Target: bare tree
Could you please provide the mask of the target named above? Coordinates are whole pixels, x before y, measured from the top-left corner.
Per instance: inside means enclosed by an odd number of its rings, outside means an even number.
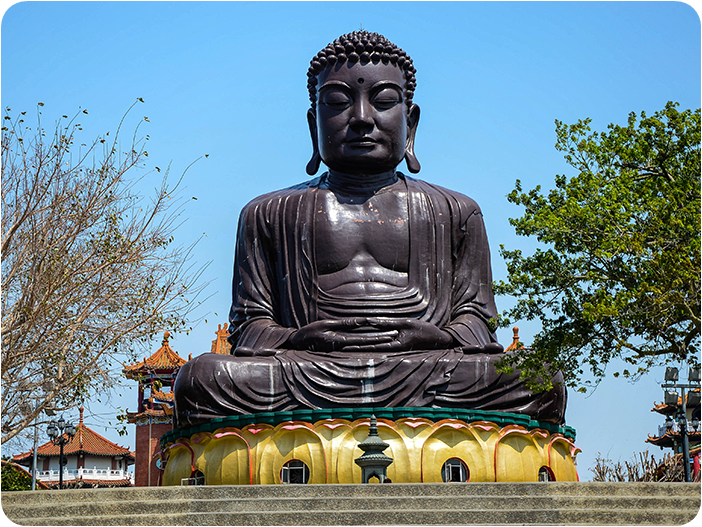
[[[593,474],[593,481],[602,482],[677,482],[684,481],[684,469],[681,455],[668,453],[664,454],[662,459],[658,462],[647,450],[633,457],[631,461],[625,461],[623,465],[620,461],[615,462],[604,458],[598,452],[595,465],[590,470]],[[694,481],[699,481],[700,477],[699,472],[695,477]]]
[[[165,176],[152,199],[139,198],[132,175],[143,168],[148,154],[136,128],[127,149],[120,149],[120,132],[129,110],[111,138],[108,133],[89,144],[74,145],[81,126],[77,121],[85,111],[79,112],[71,119],[64,115],[49,135],[42,127],[40,108],[34,130],[25,123],[25,112],[13,117],[6,107],[2,132],[2,323],[2,444],[16,436],[48,408],[59,412],[73,407],[117,381],[119,365],[140,344],[146,344],[158,332],[183,330],[201,287],[198,283],[203,269],[194,270],[189,262],[192,247],[175,246],[173,235],[180,221],[182,203],[174,194],[179,184],[170,189]]]

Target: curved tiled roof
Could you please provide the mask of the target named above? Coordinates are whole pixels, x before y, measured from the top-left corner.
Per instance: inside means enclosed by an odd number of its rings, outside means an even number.
[[[165,331],[161,347],[153,354],[139,363],[128,365],[124,365],[123,372],[127,378],[134,379],[135,376],[141,373],[148,373],[155,370],[175,370],[187,362],[186,360],[182,358],[170,347],[169,343],[170,333]]]
[[[681,435],[679,432],[675,432],[671,430],[667,430],[662,436],[650,436],[644,441],[660,447],[672,447],[676,443],[681,443]],[[688,438],[691,443],[696,443],[700,441],[700,437],[701,435],[699,431],[694,432],[690,431],[688,433]]]
[[[682,397],[678,395],[677,406],[669,405],[663,403],[655,404],[651,411],[666,415],[674,414],[678,411],[678,407],[682,407]],[[699,387],[692,390],[694,392],[698,392],[700,391]],[[689,396],[689,391],[686,395],[686,403]]]
[[[154,389],[152,393],[152,399],[156,402],[174,402],[174,396],[173,392],[164,392]]]
[[[170,416],[173,414],[174,396],[173,392],[165,392],[154,389],[152,392],[152,396],[146,399],[144,409],[140,412],[127,412],[127,418],[129,423],[135,423],[139,418],[152,416],[157,417]]]
[[[150,408],[146,408],[140,412],[126,412],[128,420],[128,422],[134,424],[137,419],[144,417],[149,417],[149,416],[158,418],[173,414],[172,413],[172,407],[169,408],[167,405],[162,404],[157,408],[152,409]],[[165,411],[170,408],[169,412]]]
[[[123,456],[129,461],[134,462],[134,454],[127,448],[118,445],[112,442],[88,428],[83,421],[83,413],[84,409],[80,407],[80,421],[76,428],[76,433],[64,447],[64,456],[83,454],[87,454],[95,456]],[[60,453],[60,447],[51,442],[47,442],[37,448],[37,456],[42,458],[49,457],[59,457]],[[21,462],[31,458],[34,452],[31,451],[13,456],[14,462]]]
[[[211,353],[222,354],[231,354],[231,346],[228,342],[229,333],[228,328],[228,324],[225,323],[224,325],[218,323],[218,329],[215,333],[216,335],[216,339],[212,341],[211,349]]]

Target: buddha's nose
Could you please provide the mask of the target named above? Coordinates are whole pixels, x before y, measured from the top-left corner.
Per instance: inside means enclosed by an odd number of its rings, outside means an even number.
[[[359,100],[353,106],[353,110],[349,124],[353,130],[359,133],[366,133],[373,129],[374,124],[372,116],[372,108],[369,101]]]

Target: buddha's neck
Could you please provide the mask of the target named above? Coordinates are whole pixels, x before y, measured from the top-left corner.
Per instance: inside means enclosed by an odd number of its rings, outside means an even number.
[[[398,182],[398,177],[396,171],[394,170],[377,174],[364,175],[352,174],[348,174],[336,171],[330,169],[326,179],[328,184],[331,189],[344,191],[352,193],[374,193],[383,188]]]

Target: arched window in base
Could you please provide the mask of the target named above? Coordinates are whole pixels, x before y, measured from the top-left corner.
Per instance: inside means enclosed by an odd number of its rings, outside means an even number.
[[[298,460],[291,460],[284,464],[281,470],[281,483],[288,484],[305,484],[309,482],[310,471],[306,464]]]
[[[468,468],[464,462],[457,458],[452,458],[446,461],[442,469],[442,480],[445,482],[467,482],[469,479],[469,472]]]
[[[205,485],[205,479],[204,475],[201,471],[197,470],[191,474],[190,478],[183,478],[181,481],[181,485],[191,486],[194,485]]]
[[[538,476],[538,482],[549,482],[556,481],[555,477],[552,471],[549,467],[543,466],[539,469]]]

